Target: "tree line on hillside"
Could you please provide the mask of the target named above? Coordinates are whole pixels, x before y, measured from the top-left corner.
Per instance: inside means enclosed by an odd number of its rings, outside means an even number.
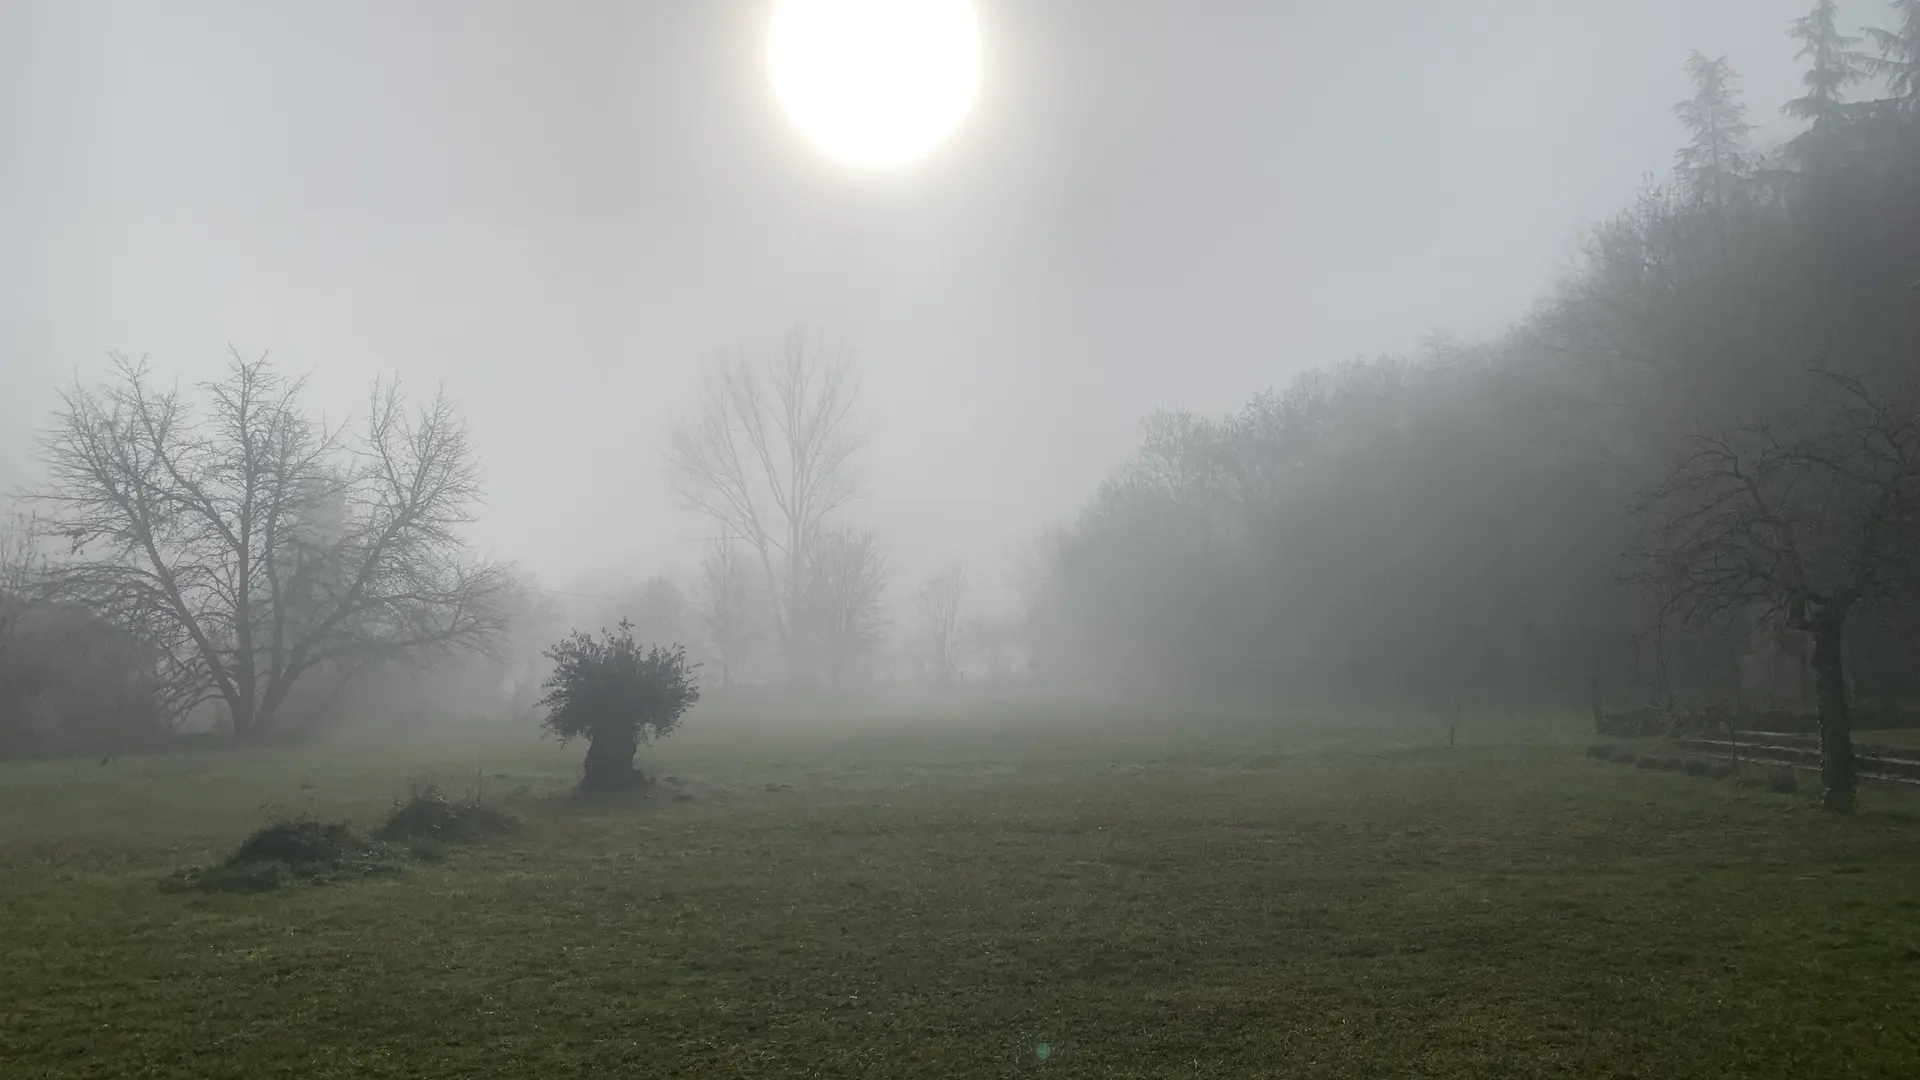
[[[1169,411],[1147,420],[1141,449],[1051,541],[1047,572],[1031,599],[1037,666],[1053,677],[1087,684],[1201,688],[1252,695],[1385,696],[1446,707],[1464,698],[1569,698],[1593,675],[1621,694],[1672,701],[1817,697],[1826,712],[1856,693],[1893,698],[1920,694],[1920,447],[1920,1],[1900,0],[1895,28],[1871,31],[1871,45],[1842,32],[1830,0],[1791,26],[1806,65],[1804,94],[1783,107],[1807,127],[1783,146],[1756,149],[1729,62],[1695,54],[1686,62],[1694,93],[1675,110],[1688,135],[1671,178],[1595,229],[1581,265],[1519,325],[1487,342],[1432,341],[1416,356],[1352,362],[1306,374],[1222,420]]]

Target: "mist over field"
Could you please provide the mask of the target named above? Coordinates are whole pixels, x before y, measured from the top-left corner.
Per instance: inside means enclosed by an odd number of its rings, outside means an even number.
[[[1777,142],[1800,126],[1773,109],[1799,91],[1795,45],[1780,32],[1800,3],[1473,4],[1448,10],[1216,3],[1198,15],[1147,2],[980,6],[985,73],[973,111],[945,147],[900,171],[869,175],[821,159],[787,124],[759,72],[761,4],[231,4],[188,3],[10,4],[4,16],[6,126],[0,482],[25,485],[37,474],[34,439],[64,384],[101,378],[116,348],[189,385],[223,372],[228,345],[314,376],[315,404],[345,416],[381,372],[423,389],[445,381],[472,422],[488,479],[476,540],[563,588],[592,575],[692,568],[704,527],[678,509],[655,455],[714,353],[766,346],[796,322],[836,332],[859,353],[875,442],[860,508],[913,579],[955,558],[993,574],[1042,526],[1065,523],[1137,442],[1139,419],[1160,407],[1226,414],[1262,389],[1345,358],[1408,352],[1436,328],[1478,339],[1520,317],[1578,257],[1587,231],[1671,166],[1688,49],[1732,56],[1762,142]],[[1885,20],[1872,2],[1846,7],[1848,25]],[[1372,62],[1321,45],[1365,40]],[[610,489],[601,464],[627,463]]]
[[[1119,0],[424,0],[414,3],[20,0],[0,5],[0,902],[0,1076],[1098,1075],[1891,1076],[1920,1072],[1911,979],[1920,716],[1920,0],[1656,0],[1341,4]]]

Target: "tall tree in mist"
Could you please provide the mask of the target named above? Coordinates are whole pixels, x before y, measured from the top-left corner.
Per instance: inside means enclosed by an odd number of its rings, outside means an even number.
[[[116,354],[113,381],[97,389],[76,387],[66,393],[42,446],[50,483],[36,494],[47,532],[71,544],[49,572],[50,587],[134,632],[159,650],[166,685],[178,707],[213,697],[226,704],[236,738],[267,733],[295,685],[318,668],[411,657],[489,642],[505,625],[497,600],[506,568],[467,556],[464,534],[480,494],[480,474],[465,425],[444,393],[412,409],[394,384],[375,383],[357,436],[319,422],[303,407],[304,380],[284,377],[265,360],[233,358],[225,378],[202,385],[203,403],[155,386],[149,368]]]
[[[809,628],[808,644],[814,650],[827,685],[838,689],[859,664],[871,658],[882,640],[887,624],[883,603],[887,582],[886,560],[873,531],[844,529],[824,531],[810,548],[804,581],[805,626]]]
[[[1686,67],[1694,89],[1691,97],[1675,106],[1675,112],[1690,133],[1690,142],[1677,153],[1677,175],[1684,189],[1694,198],[1723,208],[1729,203],[1735,184],[1748,172],[1747,141],[1752,127],[1745,122],[1745,108],[1736,97],[1737,76],[1724,57],[1711,59],[1696,51],[1689,56]]]
[[[952,684],[959,669],[963,644],[961,612],[966,591],[966,576],[963,568],[957,562],[925,581],[914,596],[925,650],[928,675],[935,684],[944,687]]]
[[[703,555],[696,599],[702,628],[717,660],[721,687],[731,686],[757,637],[751,570],[731,538],[724,538],[709,544]]]
[[[697,415],[674,434],[669,452],[677,491],[686,503],[741,539],[754,553],[764,581],[773,623],[791,678],[799,677],[807,628],[806,573],[830,516],[856,492],[855,458],[868,439],[858,419],[859,375],[849,349],[833,340],[795,328],[768,354],[758,360],[743,354],[725,360],[709,371]]]
[[[1911,600],[1920,588],[1920,380],[1911,380],[1891,394],[1882,394],[1860,379],[1822,371],[1818,388],[1803,414],[1783,422],[1759,422],[1692,437],[1663,484],[1650,491],[1641,505],[1650,522],[1650,542],[1635,580],[1657,592],[1669,614],[1694,628],[1729,619],[1751,623],[1780,612],[1812,640],[1823,758],[1823,802],[1830,811],[1851,812],[1854,786],[1848,680],[1842,653],[1850,618],[1863,608]]]
[[[1786,115],[1809,121],[1822,132],[1838,119],[1845,91],[1867,75],[1869,59],[1855,50],[1861,39],[1843,33],[1838,25],[1839,0],[1820,0],[1812,12],[1792,22],[1790,35],[1800,46],[1796,57],[1808,63],[1802,78],[1805,94],[1786,103],[1781,109]]]
[[[1920,0],[1891,0],[1891,6],[1898,17],[1898,24],[1891,28],[1871,28],[1866,32],[1881,54],[1868,61],[1868,70],[1886,80],[1894,102],[1907,111],[1920,110]]]

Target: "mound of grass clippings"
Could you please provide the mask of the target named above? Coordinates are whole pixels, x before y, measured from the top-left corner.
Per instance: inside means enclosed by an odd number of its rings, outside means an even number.
[[[291,865],[328,865],[344,860],[355,851],[365,847],[365,842],[355,835],[344,822],[332,823],[307,820],[284,820],[269,825],[248,836],[225,862],[228,869],[277,862]]]
[[[282,819],[250,834],[224,862],[214,867],[196,867],[178,872],[161,881],[163,890],[250,893],[268,892],[292,884],[321,884],[344,879],[393,875],[403,872],[406,863],[387,846],[356,835],[345,823]]]
[[[416,842],[432,841],[442,844],[469,843],[512,832],[522,824],[517,816],[497,806],[478,800],[451,801],[437,785],[425,785],[416,788],[408,798],[396,804],[375,835],[378,839],[395,842]]]

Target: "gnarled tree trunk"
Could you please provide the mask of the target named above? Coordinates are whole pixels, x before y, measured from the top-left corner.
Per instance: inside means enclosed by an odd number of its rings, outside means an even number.
[[[590,739],[584,762],[582,785],[584,789],[596,791],[611,791],[635,785],[642,778],[633,764],[639,742],[632,733],[619,734],[603,733],[594,736]]]

